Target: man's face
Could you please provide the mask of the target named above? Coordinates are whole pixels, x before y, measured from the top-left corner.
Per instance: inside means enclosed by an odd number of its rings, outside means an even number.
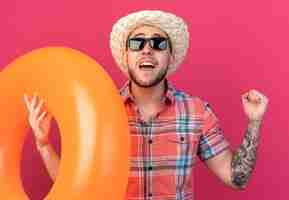
[[[170,63],[172,58],[169,45],[165,50],[156,50],[152,48],[148,41],[144,47],[144,48],[138,51],[134,51],[129,48],[128,47],[126,57],[128,65],[128,71],[129,77],[134,83],[140,87],[151,87],[156,85],[162,81],[166,76],[168,70],[168,66]],[[168,38],[166,34],[158,28],[150,26],[143,26],[136,29],[130,34],[129,38],[146,38],[159,37]]]

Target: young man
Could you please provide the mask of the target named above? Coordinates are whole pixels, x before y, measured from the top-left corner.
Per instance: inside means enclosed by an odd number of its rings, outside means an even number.
[[[217,118],[208,103],[197,97],[194,97],[176,89],[168,82],[167,77],[176,70],[185,57],[188,48],[189,36],[186,23],[180,18],[170,13],[159,11],[140,11],[121,18],[113,27],[110,43],[113,56],[117,64],[127,76],[129,80],[120,92],[128,114],[132,142],[130,162],[131,166],[126,199],[144,199],[162,200],[166,199],[187,200],[192,199],[194,194],[191,175],[197,156],[227,185],[236,189],[244,189],[255,166],[260,125],[268,103],[268,99],[258,91],[252,90],[242,95],[242,99],[244,110],[248,118],[248,126],[245,132],[245,136],[240,146],[236,151],[232,152],[224,137]],[[51,177],[55,180],[59,163],[59,158],[49,143],[48,138],[51,116],[41,109],[43,102],[38,100],[35,94],[30,101],[26,95],[25,100],[30,113],[29,120],[35,135],[37,147],[45,163]]]

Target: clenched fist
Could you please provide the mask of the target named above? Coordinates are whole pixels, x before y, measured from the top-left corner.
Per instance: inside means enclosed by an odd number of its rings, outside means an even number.
[[[262,120],[264,114],[267,108],[268,100],[268,98],[258,91],[254,89],[253,89],[248,92],[242,95],[242,100],[243,106],[245,113],[251,121],[258,121]]]

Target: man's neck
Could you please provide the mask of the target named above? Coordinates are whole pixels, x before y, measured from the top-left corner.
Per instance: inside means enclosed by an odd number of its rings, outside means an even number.
[[[164,80],[155,86],[147,88],[143,87],[140,87],[132,82],[131,83],[131,92],[135,99],[137,105],[142,106],[147,106],[157,105],[161,104],[161,101],[164,95],[166,87],[165,85],[166,81]]]

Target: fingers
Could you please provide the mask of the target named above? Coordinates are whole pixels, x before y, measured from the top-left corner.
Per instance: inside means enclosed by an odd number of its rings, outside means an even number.
[[[245,106],[249,100],[249,92],[246,92],[246,93],[242,95],[242,104]]]
[[[44,100],[39,98],[35,92],[32,97],[27,96],[29,95],[24,94],[24,99],[26,106],[29,111],[29,113],[28,120],[31,127],[36,140],[36,143],[41,146],[49,143],[48,135],[49,135],[50,124],[52,117],[52,116],[46,109],[44,104]]]
[[[44,111],[39,117],[39,118],[35,120],[37,121],[35,122],[40,123],[41,120],[42,122],[42,119],[46,116],[47,112],[48,111]]]
[[[38,98],[36,93],[34,93],[32,99],[30,106],[31,111],[33,109],[34,109],[37,102],[37,100]]]
[[[34,124],[44,118],[47,112],[48,111],[41,113],[41,109],[42,111],[44,107],[44,101],[42,98],[38,103],[39,97],[38,99],[37,93],[34,93],[31,99],[27,94],[24,94],[24,100],[27,108],[29,112],[29,120],[31,125],[33,126]],[[39,119],[40,117],[40,120]]]
[[[256,104],[261,103],[266,103],[268,102],[268,98],[265,96],[260,92],[254,89],[252,89],[248,92],[246,92],[246,93],[242,95],[242,99],[243,103],[246,102],[251,102]]]
[[[24,100],[27,108],[30,113],[30,105],[29,98],[25,93],[24,95]]]
[[[41,99],[39,103],[34,110],[35,111],[31,113],[32,117],[35,119],[39,116],[40,110],[42,106],[44,101]]]
[[[29,111],[32,109],[33,109],[33,108],[37,102],[36,103],[37,97],[37,93],[34,92],[32,98],[26,94],[24,94],[24,100]]]

